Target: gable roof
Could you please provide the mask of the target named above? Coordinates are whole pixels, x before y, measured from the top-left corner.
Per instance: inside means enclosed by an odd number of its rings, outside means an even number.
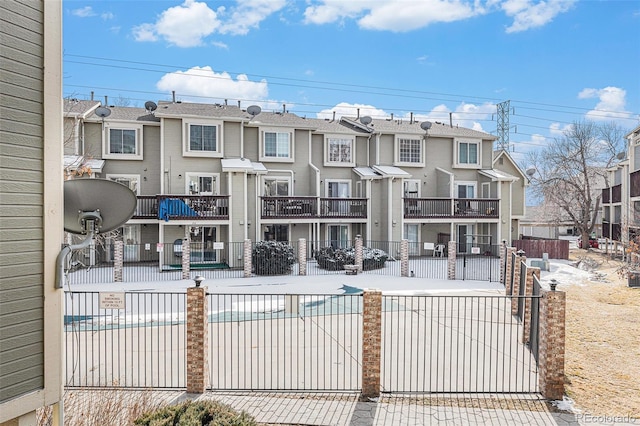
[[[529,179],[515,161],[506,150],[497,150],[493,152],[493,158],[492,165],[494,169],[499,158],[506,158],[513,166],[517,171],[527,185],[529,183]]]

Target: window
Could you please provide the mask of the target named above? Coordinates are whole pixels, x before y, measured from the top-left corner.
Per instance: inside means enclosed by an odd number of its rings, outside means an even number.
[[[289,196],[290,181],[286,178],[264,178],[264,185],[263,196],[270,196],[274,197],[279,196]]]
[[[420,180],[408,179],[404,181],[404,198],[420,198]]]
[[[288,132],[268,131],[263,131],[262,135],[263,139],[261,161],[285,161],[289,162],[293,161],[292,145],[292,134]]]
[[[332,248],[345,248],[349,246],[349,225],[328,225],[328,239]]]
[[[480,142],[464,141],[457,141],[457,165],[461,167],[476,167],[480,165]]]
[[[416,166],[424,166],[423,149],[422,151],[423,141],[421,138],[407,137],[396,137],[395,158],[395,165]]]
[[[105,176],[108,179],[119,183],[129,188],[133,192],[137,195],[139,194],[139,182],[140,180],[139,175],[128,175],[124,174],[120,175],[113,174],[109,174]]]
[[[351,166],[355,165],[354,155],[353,151],[354,145],[354,138],[338,137],[327,137],[326,142],[326,153],[327,151],[325,165],[332,166]]]
[[[186,121],[184,124],[184,132],[183,137],[184,141],[183,150],[183,156],[200,157],[222,157],[223,153],[222,146],[222,123],[218,122],[192,122]]]
[[[186,193],[192,195],[216,195],[218,192],[218,179],[217,174],[201,173],[186,173]]]
[[[216,151],[217,139],[217,126],[194,125],[190,125],[189,150],[192,151]]]
[[[105,138],[103,152],[103,158],[108,159],[142,160],[142,126],[120,126],[111,124],[111,127],[106,128],[105,133]]]

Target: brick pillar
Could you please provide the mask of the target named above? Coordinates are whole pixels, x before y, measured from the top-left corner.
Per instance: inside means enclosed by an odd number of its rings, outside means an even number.
[[[512,303],[512,313],[513,315],[517,314],[520,288],[521,263],[525,262],[526,265],[526,256],[517,256],[514,267],[514,272],[513,277],[514,277],[512,297],[511,301]]]
[[[500,248],[500,283],[504,284],[505,282],[505,273],[506,255],[507,249],[506,240],[503,240],[501,245]]]
[[[114,282],[123,282],[123,274],[124,252],[124,242],[121,240],[116,240],[114,244],[114,274],[113,278]]]
[[[542,297],[540,301],[539,357],[539,385],[542,395],[549,400],[562,400],[564,393],[565,336],[565,324],[566,292],[542,290]]]
[[[506,252],[506,268],[505,275],[506,273],[505,286],[505,294],[510,297],[512,290],[512,272],[514,265],[513,260],[512,262],[513,256],[514,251],[515,253],[515,247],[507,247]]]
[[[457,245],[455,241],[448,241],[448,248],[447,271],[447,278],[450,280],[456,280],[456,261]]]
[[[252,241],[249,239],[245,239],[243,247],[243,273],[244,271],[243,277],[247,278],[252,276]]]
[[[407,239],[401,240],[400,249],[401,271],[401,277],[409,277],[409,243]]]
[[[299,271],[299,275],[307,275],[307,248],[306,239],[302,238],[299,238],[298,243],[298,253]]]
[[[186,354],[186,388],[187,393],[204,393],[208,383],[208,318],[207,287],[191,287],[187,289],[187,324],[186,337],[187,341]]]
[[[361,236],[357,235],[355,239],[355,265],[356,265],[358,269],[358,273],[361,273],[363,270],[363,241]]]
[[[539,280],[540,276],[540,268],[536,267],[527,267],[527,275],[526,279],[524,297],[525,295],[524,303],[523,324],[521,340],[522,343],[525,344],[529,343],[530,334],[531,318],[531,297],[533,294],[533,286],[534,276],[536,276]]]
[[[182,280],[190,280],[190,241],[188,238],[184,238],[182,242]]]
[[[380,393],[381,383],[381,325],[382,303],[382,294],[380,290],[371,290],[367,289],[363,291],[363,316],[362,371],[362,396],[371,398],[378,397]]]

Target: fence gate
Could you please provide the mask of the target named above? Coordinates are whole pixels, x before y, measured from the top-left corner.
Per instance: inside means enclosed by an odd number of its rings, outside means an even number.
[[[500,278],[500,246],[491,244],[457,244],[456,267],[456,279],[461,280],[474,280],[495,282],[499,282]]]
[[[529,344],[522,344],[523,328],[521,321],[511,313],[511,298],[503,296],[383,296],[382,337],[382,361],[381,382],[383,392],[400,393],[538,393],[537,349],[532,351]],[[537,333],[537,321],[535,327]]]

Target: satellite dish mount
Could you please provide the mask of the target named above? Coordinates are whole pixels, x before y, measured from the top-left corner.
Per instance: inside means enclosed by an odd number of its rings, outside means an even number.
[[[113,181],[101,179],[77,179],[64,182],[64,228],[67,232],[87,236],[80,244],[64,245],[57,257],[56,270],[56,288],[63,288],[63,276],[70,266],[71,254],[75,251],[90,246],[96,234],[108,232],[118,228],[132,217],[137,207],[137,197],[128,187]]]

